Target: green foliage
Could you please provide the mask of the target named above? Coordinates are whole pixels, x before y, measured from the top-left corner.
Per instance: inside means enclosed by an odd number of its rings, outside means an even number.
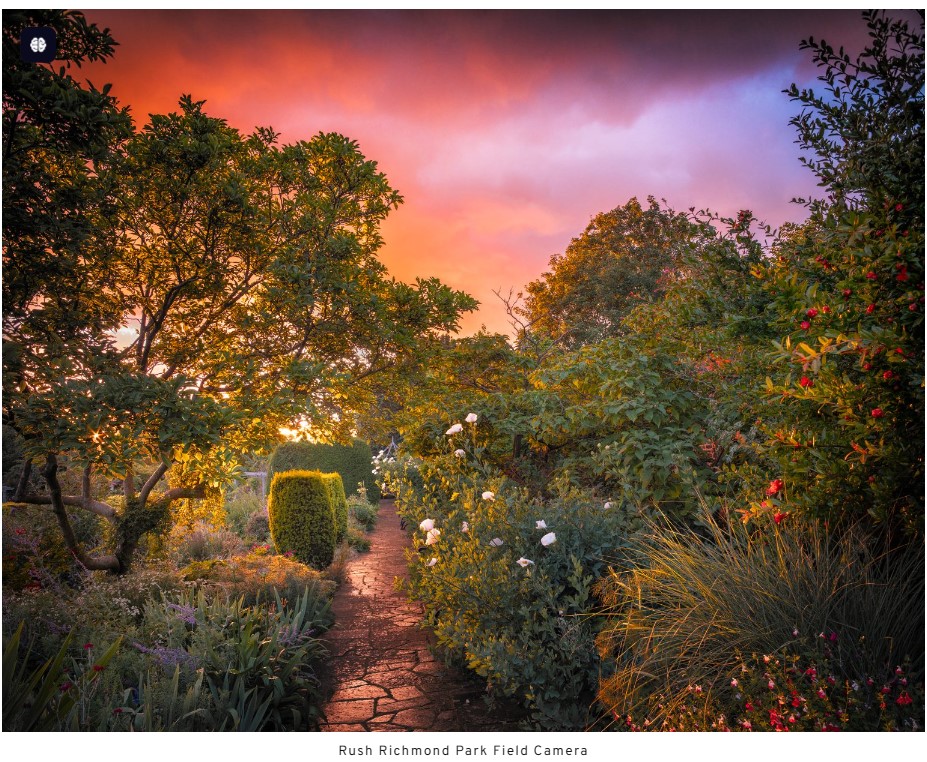
[[[308,592],[318,619],[324,619],[327,615],[327,602],[333,593],[334,585],[325,579],[316,571],[303,564],[284,556],[269,554],[259,549],[253,549],[250,553],[225,559],[215,559],[191,563],[180,571],[181,578],[198,586],[203,586],[220,593],[230,599],[242,598],[246,605],[255,605],[259,602],[272,600],[276,592],[284,602],[296,601]]]
[[[221,595],[210,601],[201,589],[198,593],[160,602],[150,602],[145,611],[145,625],[156,643],[142,647],[175,669],[186,669],[191,685],[197,669],[202,669],[211,700],[210,712],[213,729],[249,731],[261,730],[312,729],[318,721],[319,687],[313,665],[325,651],[316,636],[326,624],[327,600],[320,610],[318,598],[309,589],[286,605],[278,596],[274,600],[275,605],[244,606],[242,599],[230,600]]]
[[[366,499],[354,497],[353,495],[348,498],[349,516],[355,522],[365,531],[370,532],[375,528],[378,518],[378,506],[372,506]]]
[[[563,254],[554,256],[550,262],[551,270],[527,286],[528,296],[523,313],[527,318],[532,331],[557,338],[569,347],[573,348],[623,334],[621,322],[637,304],[658,300],[668,284],[673,281],[685,252],[698,249],[702,228],[688,219],[686,215],[663,209],[652,196],[645,210],[634,197],[624,206],[595,216],[581,236],[574,239]]]
[[[413,530],[416,549],[410,552],[410,593],[424,603],[427,623],[433,628],[440,643],[485,679],[492,692],[515,697],[531,710],[540,728],[580,729],[592,721],[586,710],[591,703],[600,667],[594,644],[596,622],[588,618],[593,583],[606,571],[606,560],[624,545],[628,521],[624,511],[608,508],[590,494],[565,488],[546,500],[535,498],[500,476],[487,477],[448,454],[441,461],[422,465],[421,487],[406,477],[398,481],[398,498],[404,519]],[[391,479],[411,468],[407,458],[390,466]],[[552,532],[556,540],[545,547],[540,540]]]
[[[658,525],[627,556],[628,571],[613,570],[599,586],[606,622],[597,641],[603,658],[614,665],[614,674],[602,682],[599,698],[610,710],[661,725],[691,699],[690,688],[694,685],[713,695],[740,677],[741,667],[751,654],[794,655],[828,663],[827,670],[839,680],[888,679],[897,664],[910,662],[912,682],[923,682],[924,607],[910,605],[924,596],[924,546],[918,542],[884,552],[873,539],[852,526],[836,534],[821,523],[802,523],[789,519],[750,531],[738,523],[724,525],[704,519],[705,534]]]
[[[168,538],[168,552],[171,558],[178,567],[183,566],[191,562],[213,559],[226,559],[244,552],[244,544],[238,535],[224,528],[218,528],[209,523],[199,522],[191,530],[181,525],[174,525]]]
[[[30,663],[31,646],[21,643],[24,626],[21,622],[16,631],[5,643],[3,658],[3,728],[4,732],[19,731],[77,730],[87,728],[87,704],[91,694],[97,689],[103,672],[119,648],[121,639],[117,639],[98,659],[75,658],[71,655],[73,639],[70,635],[64,639],[56,655],[33,668]]]
[[[778,367],[767,381],[766,392],[781,408],[768,417],[769,450],[784,488],[762,504],[755,495],[753,513],[799,511],[828,518],[838,514],[868,515],[891,532],[901,526],[909,532],[923,531],[924,349],[924,99],[923,36],[879,13],[867,13],[871,42],[855,63],[823,42],[803,45],[813,50],[830,95],[825,99],[809,91],[788,91],[805,109],[795,123],[803,146],[817,153],[808,162],[830,194],[829,201],[812,204],[812,222],[782,243],[775,258],[758,274],[772,299],[770,322],[782,338],[775,344]]]
[[[3,584],[6,589],[17,590],[42,588],[55,590],[64,585],[77,584],[83,573],[62,539],[54,516],[47,506],[39,506],[20,503],[5,503],[3,507],[2,536],[3,540]],[[71,515],[72,525],[77,536],[81,541],[94,547],[102,541],[101,521],[97,516],[83,512]]]
[[[348,484],[351,488],[363,482],[369,502],[376,504],[380,498],[380,492],[371,470],[371,451],[368,444],[355,438],[350,445],[314,443],[301,441],[280,443],[272,454],[268,464],[268,479],[272,480],[275,474],[289,470],[310,470],[340,474],[343,484],[342,488],[345,492]]]
[[[335,517],[336,529],[336,543],[341,542],[347,533],[348,529],[348,506],[344,488],[341,476],[337,473],[326,473],[322,475],[329,493],[329,498],[333,507]]]
[[[292,470],[276,473],[272,479],[268,504],[268,512],[271,537],[278,552],[283,553],[291,551],[297,560],[321,570],[331,563],[336,543],[336,520],[329,489],[322,474],[316,471]]]

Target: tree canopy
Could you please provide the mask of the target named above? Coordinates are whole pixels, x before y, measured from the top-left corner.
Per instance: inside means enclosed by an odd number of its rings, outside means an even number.
[[[409,363],[423,339],[456,330],[460,313],[475,308],[475,301],[431,278],[405,284],[390,277],[377,257],[380,222],[403,200],[353,140],[332,132],[284,146],[270,127],[244,135],[185,95],[174,113],[153,116],[144,129],[133,130],[126,114],[106,92],[83,86],[62,69],[24,68],[11,48],[25,20],[4,16],[4,209],[7,228],[4,249],[4,422],[23,436],[27,463],[41,458],[48,493],[30,494],[23,479],[16,499],[52,504],[68,539],[67,505],[92,510],[122,527],[115,554],[102,558],[79,556],[88,568],[126,569],[140,534],[155,527],[171,499],[195,495],[233,474],[237,453],[274,441],[279,427],[308,423],[322,436],[343,437],[352,430],[354,414],[372,399],[373,378]],[[62,37],[61,53],[70,64],[112,56],[114,41],[75,12],[30,17],[28,21],[53,25]],[[91,498],[91,473],[122,477],[126,504],[121,513]],[[58,481],[61,457],[85,473],[81,496],[63,496]],[[159,483],[175,463],[179,462],[184,484],[160,493]],[[66,130],[50,113],[63,113],[73,124]]]

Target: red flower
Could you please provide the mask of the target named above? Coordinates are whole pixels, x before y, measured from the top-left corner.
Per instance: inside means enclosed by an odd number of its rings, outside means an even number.
[[[73,683],[71,682],[65,682],[60,686],[60,690],[61,692],[65,692],[69,690],[73,687]]]
[[[114,715],[118,715],[123,713],[123,709],[121,707],[117,707],[113,709],[112,714]]]
[[[900,706],[905,706],[910,704],[914,701],[906,691],[902,691],[898,698],[896,700],[896,704]]]
[[[901,203],[897,203],[895,206],[895,210],[896,212],[900,212],[903,210],[903,206]]]
[[[83,647],[84,650],[89,650],[93,648],[94,647],[92,643],[85,643]]]
[[[94,672],[98,672],[97,673],[101,672],[105,670],[105,666],[97,664],[94,664],[92,668]]]
[[[862,367],[864,371],[868,371],[871,370],[871,366],[872,367],[870,363],[866,362],[867,363],[864,363]]]
[[[872,314],[875,310],[875,304],[869,304],[866,309],[866,314]]]
[[[852,293],[851,289],[844,289],[842,293],[843,293],[844,298],[848,298],[850,297]]]
[[[871,412],[872,417],[875,418],[881,418],[884,414],[882,409],[880,408],[874,408]]]
[[[808,330],[810,327],[810,322],[806,321],[802,321],[799,326],[804,330]]]
[[[908,280],[909,276],[907,269],[905,265],[899,265],[899,272],[896,276],[896,280],[900,282],[904,282]]]
[[[775,523],[778,525],[782,522],[782,520],[790,514],[787,512],[776,512],[773,517]]]
[[[754,707],[751,702],[747,701],[745,705],[745,710],[748,711],[753,711]]]
[[[895,376],[891,370],[888,370],[883,373],[883,379],[885,380],[889,380]]]
[[[813,386],[813,381],[806,376],[802,376],[799,382],[802,387],[807,388]]]
[[[825,314],[829,314],[830,312],[830,308],[827,304],[821,307],[821,312]]]
[[[817,692],[817,694],[820,698],[824,699],[828,696],[827,695],[823,688],[819,688]]]
[[[877,274],[873,271],[868,271],[870,272],[867,272],[865,277],[870,280],[874,280],[877,278]]]
[[[807,310],[806,314],[808,318],[812,318],[812,319],[818,315],[818,311],[816,308],[812,307]]]
[[[766,493],[769,497],[777,494],[783,489],[784,485],[783,481],[777,478],[771,481],[767,490]]]

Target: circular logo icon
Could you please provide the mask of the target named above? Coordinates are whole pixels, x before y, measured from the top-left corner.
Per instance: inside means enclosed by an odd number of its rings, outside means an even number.
[[[46,48],[46,40],[42,37],[33,37],[30,43],[30,48],[32,51],[37,53],[44,52]]]

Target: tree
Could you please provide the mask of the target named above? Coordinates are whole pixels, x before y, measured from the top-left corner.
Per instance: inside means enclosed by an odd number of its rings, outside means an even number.
[[[621,321],[637,304],[658,299],[674,276],[685,251],[698,245],[701,229],[684,215],[662,207],[650,196],[645,210],[634,197],[625,205],[595,217],[581,236],[572,240],[565,253],[553,257],[550,262],[551,270],[527,286],[528,296],[524,312],[533,330],[561,340],[568,347],[577,347],[619,334]]]
[[[868,515],[889,530],[900,525],[922,532],[924,509],[924,341],[924,42],[922,17],[919,32],[881,12],[866,12],[870,42],[855,62],[823,41],[807,40],[801,47],[812,50],[829,94],[825,96],[793,87],[787,91],[804,109],[794,121],[801,145],[814,153],[804,161],[818,176],[828,198],[813,204],[810,224],[780,247],[762,278],[772,298],[771,323],[779,333],[778,358],[789,374],[768,381],[769,398],[779,401],[780,413],[771,423],[770,451],[778,458],[782,488],[754,504],[755,510],[786,512],[792,508],[819,515]]]
[[[375,256],[380,243],[379,224],[402,199],[352,141],[338,134],[320,134],[308,141],[280,146],[272,129],[259,129],[247,137],[204,112],[202,103],[183,97],[177,113],[153,116],[150,124],[124,141],[113,141],[87,187],[105,197],[106,212],[86,220],[87,235],[72,247],[81,269],[54,281],[54,293],[23,294],[18,309],[4,314],[5,357],[3,419],[24,437],[27,464],[41,458],[47,494],[18,489],[17,500],[52,506],[69,547],[86,567],[126,572],[141,536],[165,522],[172,499],[201,496],[234,474],[237,453],[273,440],[279,427],[304,421],[333,438],[350,430],[354,411],[368,402],[371,378],[400,368],[414,356],[422,339],[455,330],[460,313],[476,306],[473,300],[431,278],[409,285],[392,280]],[[92,556],[79,547],[70,528],[67,507],[92,511],[115,524],[115,548],[109,555]],[[123,479],[123,507],[118,510],[92,498],[91,480],[96,473]],[[5,249],[5,264],[23,273],[42,265],[45,249],[56,250],[51,236],[40,251],[26,246]],[[63,495],[59,478],[61,458],[83,471],[81,495]],[[4,174],[4,198],[23,194],[21,176]],[[95,307],[82,311],[49,308],[49,304],[87,304]],[[73,161],[73,152],[63,145],[61,155]],[[168,490],[161,481],[176,470]]]

